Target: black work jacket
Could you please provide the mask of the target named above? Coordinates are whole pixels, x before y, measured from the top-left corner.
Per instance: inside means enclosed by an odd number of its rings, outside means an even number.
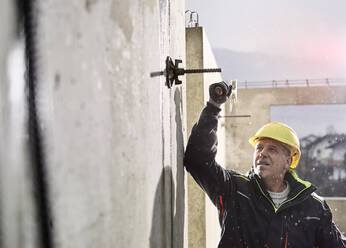
[[[257,248],[262,247],[279,248],[283,247],[310,248],[314,247],[327,248],[346,247],[346,241],[333,222],[331,212],[325,201],[313,193],[316,188],[308,182],[299,179],[294,170],[289,170],[284,177],[290,185],[291,190],[286,201],[276,207],[260,179],[251,169],[247,175],[243,175],[231,170],[227,170],[218,165],[215,159],[217,148],[217,139],[216,135],[218,119],[217,117],[220,109],[208,103],[202,112],[199,120],[194,126],[186,148],[184,160],[184,165],[188,171],[199,185],[207,194],[218,210],[220,223],[222,231],[218,248]]]

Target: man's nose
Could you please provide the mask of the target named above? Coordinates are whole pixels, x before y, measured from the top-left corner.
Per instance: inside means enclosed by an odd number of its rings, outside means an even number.
[[[266,149],[262,149],[259,154],[260,157],[266,157],[267,155],[267,150]]]

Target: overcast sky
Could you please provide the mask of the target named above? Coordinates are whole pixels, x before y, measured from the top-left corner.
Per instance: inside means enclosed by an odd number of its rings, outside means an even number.
[[[346,66],[346,0],[267,0],[263,1],[249,0],[216,0],[212,1],[208,0],[186,0],[186,9],[193,10],[199,13],[200,25],[205,28],[211,44],[212,48],[225,48],[236,51],[247,52],[261,52],[276,55],[284,55],[296,57],[306,57],[325,60],[326,58],[335,62],[341,63]]]
[[[199,15],[199,22],[206,32],[212,48],[223,48],[239,52],[267,54],[307,59],[319,63],[325,67],[340,68],[339,73],[346,78],[346,0],[266,0],[262,1],[250,0],[186,0],[186,9],[196,11]],[[299,136],[303,137],[310,134],[325,135],[328,126],[333,125],[338,133],[346,133],[346,105],[311,105],[309,106],[283,106],[271,108],[272,120],[282,121],[296,129]],[[308,76],[314,78],[322,68],[318,68]],[[332,70],[326,69],[326,76],[335,76]],[[273,67],[263,69],[272,71]],[[296,75],[292,74],[293,80]],[[275,79],[270,77],[265,79]]]

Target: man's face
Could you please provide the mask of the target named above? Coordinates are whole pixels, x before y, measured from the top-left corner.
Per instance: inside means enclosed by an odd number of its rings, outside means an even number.
[[[262,138],[257,142],[254,153],[254,165],[255,173],[263,179],[268,180],[282,180],[287,170],[291,166],[292,159],[288,152],[279,141],[267,138]]]

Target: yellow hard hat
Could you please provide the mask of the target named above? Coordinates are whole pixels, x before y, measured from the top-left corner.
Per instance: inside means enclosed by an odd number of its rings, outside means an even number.
[[[292,162],[290,166],[291,168],[295,168],[298,164],[301,155],[300,146],[299,140],[297,135],[293,129],[286,125],[282,123],[278,122],[270,122],[258,130],[255,135],[249,139],[250,144],[255,147],[257,143],[260,138],[270,138],[281,142],[284,144],[288,145],[290,148],[292,158]]]

